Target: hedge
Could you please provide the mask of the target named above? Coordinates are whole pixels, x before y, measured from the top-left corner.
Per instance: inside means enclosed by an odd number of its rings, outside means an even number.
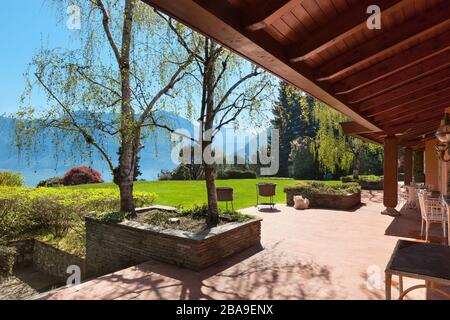
[[[19,187],[23,185],[24,181],[23,177],[18,173],[16,173],[7,171],[5,172],[0,172],[0,186]]]
[[[227,170],[218,172],[218,178],[221,179],[256,179],[256,174],[254,171],[248,170],[241,170],[229,169],[231,170]]]
[[[345,183],[334,185],[330,185],[320,182],[310,181],[305,184],[297,184],[286,186],[284,189],[285,192],[289,190],[295,190],[301,193],[305,196],[307,196],[310,194],[341,194],[343,195],[357,193],[361,192],[361,186],[357,183]]]
[[[57,188],[0,187],[0,240],[8,241],[32,237],[42,233],[49,233],[56,237],[61,237],[65,235],[72,229],[81,223],[85,215],[99,215],[105,212],[116,211],[120,210],[120,198],[118,190],[104,189],[96,189],[82,190],[63,187]],[[145,192],[134,192],[136,206],[149,206],[156,200],[156,194]]]

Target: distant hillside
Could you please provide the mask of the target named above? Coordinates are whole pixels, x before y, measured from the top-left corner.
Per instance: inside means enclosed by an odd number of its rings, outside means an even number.
[[[13,119],[0,117],[0,171],[5,170],[10,170],[19,172],[25,177],[27,186],[35,186],[40,180],[61,175],[74,166],[85,165],[90,166],[102,172],[103,177],[107,182],[112,180],[109,170],[105,162],[97,152],[94,152],[89,159],[78,159],[68,156],[69,152],[63,152],[56,154],[53,142],[50,137],[43,140],[27,159],[28,155],[19,156],[17,148],[14,144],[14,131],[15,125]],[[175,166],[171,160],[171,149],[170,136],[165,129],[157,129],[146,137],[143,142],[144,148],[140,153],[141,159],[140,163],[142,175],[140,178],[151,180],[156,179],[158,174],[162,170],[169,170],[174,168]],[[173,114],[166,113],[161,114],[173,127],[186,129],[193,133],[193,126],[191,122],[186,119]],[[112,138],[105,143],[108,154],[113,155],[114,162],[117,162],[117,156],[118,144]],[[69,151],[72,146],[68,145],[63,147]]]

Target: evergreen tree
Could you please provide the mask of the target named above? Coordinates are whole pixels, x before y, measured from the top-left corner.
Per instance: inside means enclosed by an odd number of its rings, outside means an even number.
[[[274,116],[271,124],[274,128],[279,130],[280,138],[280,147],[279,151],[280,167],[278,172],[278,176],[283,177],[288,177],[292,148],[292,143],[301,137],[313,137],[317,129],[312,117],[312,109],[314,105],[314,98],[303,93],[297,89],[282,81],[280,84],[278,101],[273,108],[272,112]]]

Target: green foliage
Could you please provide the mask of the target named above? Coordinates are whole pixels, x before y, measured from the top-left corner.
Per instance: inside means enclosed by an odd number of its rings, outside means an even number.
[[[83,221],[84,216],[120,210],[120,196],[118,190],[108,189],[90,189],[82,190],[63,187],[59,188],[22,188],[0,187],[0,236],[6,240],[33,237],[38,234],[50,234],[57,238],[65,236],[70,230],[78,227]],[[136,192],[134,196],[137,206],[146,206],[152,204],[156,198],[155,193],[143,192]]]
[[[220,171],[218,172],[217,177],[220,179],[256,179],[256,174],[253,170],[249,170],[229,169],[228,170]]]
[[[19,187],[23,185],[24,181],[23,177],[18,173],[10,172],[11,171],[8,171],[4,172],[0,172],[0,186]]]
[[[348,120],[345,116],[316,100],[314,111],[314,116],[319,126],[315,140],[315,142],[312,146],[313,152],[317,157],[324,171],[335,173],[341,170],[348,172],[353,169],[355,176],[358,176],[362,166],[360,161],[370,159],[378,159],[375,165],[380,168],[382,161],[382,148],[376,145],[367,143],[357,138],[346,136],[341,128],[340,123]],[[372,167],[367,167],[366,171],[374,171]]]
[[[346,183],[335,185],[330,185],[322,182],[310,181],[305,184],[299,184],[286,186],[284,189],[285,192],[289,190],[295,190],[301,193],[305,196],[312,194],[339,194],[343,195],[357,193],[361,192],[361,186],[357,183]]]
[[[272,110],[274,117],[272,121],[273,127],[279,130],[280,136],[280,147],[279,154],[280,168],[278,174],[281,177],[289,177],[288,169],[289,165],[292,148],[292,143],[297,139],[307,137],[314,137],[316,130],[316,125],[312,115],[312,110],[314,106],[314,98],[304,94],[299,90],[284,82],[280,82],[279,91],[279,98]]]
[[[360,175],[356,180],[352,175],[348,175],[350,176],[341,177],[341,181],[345,183],[350,182],[357,182],[361,181],[366,182],[379,182],[384,179],[384,176],[370,175]]]
[[[0,280],[2,277],[6,277],[12,274],[15,258],[16,252],[15,248],[0,245]]]
[[[419,182],[424,182],[425,180],[424,167],[424,152],[422,151],[415,151],[413,155],[413,173],[414,181]]]
[[[52,178],[40,181],[37,186],[38,187],[58,187],[63,185],[63,178],[61,177],[54,177]]]
[[[313,138],[307,137],[296,139],[292,144],[292,149],[290,157],[292,161],[293,169],[292,175],[296,179],[322,179],[323,175],[321,172],[319,163],[316,159],[311,149],[311,146],[314,142]]]
[[[92,215],[96,218],[101,221],[105,222],[118,223],[124,221],[129,215],[129,213],[125,212],[115,211],[111,211],[113,212],[103,212],[98,214]]]

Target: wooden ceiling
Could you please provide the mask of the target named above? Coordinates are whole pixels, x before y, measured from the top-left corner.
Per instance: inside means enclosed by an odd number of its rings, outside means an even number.
[[[351,118],[356,125],[346,125],[347,132],[381,144],[386,135],[397,135],[403,146],[415,146],[434,134],[443,116],[445,108],[450,106],[450,1],[445,0],[215,0],[143,0],[149,4],[223,44],[232,50],[303,90]],[[381,29],[369,30],[366,23],[369,16],[366,12],[369,5],[378,5],[381,10]]]

